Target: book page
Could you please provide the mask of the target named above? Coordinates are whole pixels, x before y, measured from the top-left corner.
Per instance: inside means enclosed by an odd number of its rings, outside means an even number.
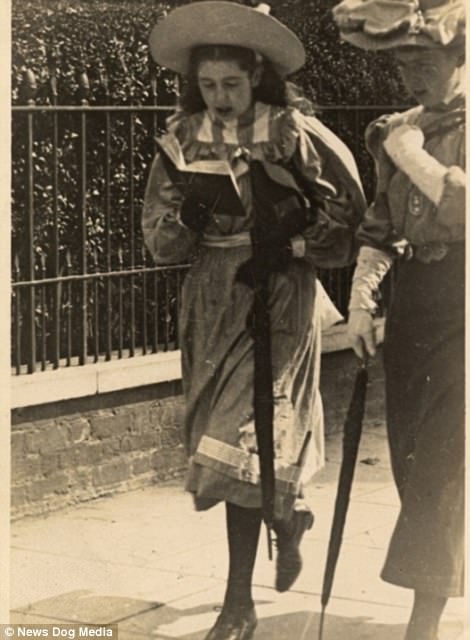
[[[236,178],[229,163],[225,160],[197,160],[190,163],[186,163],[181,145],[176,137],[172,134],[167,134],[157,138],[157,143],[161,149],[173,163],[178,170],[185,173],[204,174],[228,176],[231,180],[234,188],[239,197],[240,193]]]
[[[182,149],[176,137],[172,134],[166,134],[157,138],[157,144],[164,152],[173,163],[178,170],[183,171],[185,170],[186,164]]]

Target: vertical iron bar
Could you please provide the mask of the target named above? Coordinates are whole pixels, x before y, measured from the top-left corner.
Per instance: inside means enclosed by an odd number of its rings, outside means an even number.
[[[158,281],[159,276],[157,271],[153,276],[153,297],[154,301],[153,312],[152,350],[152,353],[158,353],[159,327],[158,325],[159,321],[159,315],[158,294],[159,290]],[[153,106],[157,108],[158,102],[158,86],[157,81],[158,73],[156,65],[149,52],[150,87],[151,85],[152,102]],[[156,138],[158,134],[158,112],[156,108],[153,113],[152,121],[153,127],[153,136],[152,136],[154,143],[153,151],[155,156],[157,151]],[[145,248],[143,248],[144,254],[145,252]]]
[[[133,112],[130,112],[129,131],[129,195],[130,205],[129,214],[130,236],[129,240],[130,246],[130,263],[132,269],[135,265],[135,207],[134,184],[134,175],[135,169],[134,152],[135,124]],[[129,348],[129,356],[133,357],[135,353],[135,276],[131,275],[129,279],[130,281],[130,325]]]
[[[53,276],[58,277],[60,273],[59,244],[59,223],[58,200],[59,167],[58,156],[58,146],[59,142],[58,127],[58,113],[54,110],[53,117],[53,153],[52,157],[53,169],[53,182],[52,207],[53,211],[52,248],[52,266]],[[53,288],[53,315],[52,338],[52,364],[54,369],[59,368],[60,354],[60,335],[61,331],[60,318],[61,290],[60,283],[56,283]],[[53,106],[57,106],[58,101],[57,82],[57,47],[54,46],[49,60],[50,72],[51,98]]]
[[[66,318],[66,366],[71,366],[72,346],[72,309],[73,305],[72,294],[72,284],[70,280],[67,283]],[[66,254],[66,274],[69,275],[72,273],[72,262],[70,249],[67,249]]]
[[[22,328],[21,313],[21,288],[17,287],[14,291],[14,308],[15,312],[14,325],[14,338],[15,360],[15,369],[16,375],[19,375],[21,371],[21,332]],[[20,269],[19,265],[20,263],[18,254],[15,254],[14,261],[14,281],[17,282],[20,280]]]
[[[154,288],[154,300],[153,323],[152,346],[152,352],[157,353],[159,349],[159,306],[158,302],[159,288],[159,275],[158,271],[155,271],[153,280]]]
[[[165,272],[165,289],[164,312],[165,323],[164,328],[164,352],[168,351],[169,347],[170,323],[171,319],[169,299],[169,274]]]
[[[119,275],[118,280],[118,358],[121,359],[123,350],[123,277]],[[123,269],[123,251],[122,246],[119,246],[118,253],[118,267],[121,272]]]
[[[147,350],[147,341],[148,340],[147,329],[147,275],[144,270],[142,273],[142,354],[146,356]],[[146,251],[143,245],[141,249],[142,261],[142,265],[145,270],[146,264]]]
[[[46,360],[47,356],[46,345],[47,328],[46,323],[47,308],[46,301],[46,288],[44,284],[40,288],[40,297],[41,319],[41,369],[43,372],[46,368]],[[43,280],[46,276],[46,254],[41,251],[40,261],[41,259],[41,277]]]
[[[158,102],[157,67],[149,52],[149,62],[150,84],[152,99],[152,105],[157,108]],[[156,140],[158,133],[158,111],[155,109],[153,112],[152,122],[153,120],[153,134],[152,138],[154,143],[154,156],[157,150]]]
[[[358,109],[354,109],[354,149],[353,154],[355,158],[359,158],[360,146],[360,141],[362,141],[362,134],[360,138],[360,134],[359,131],[360,127],[360,123],[359,118],[360,114]]]
[[[99,358],[99,339],[100,335],[99,312],[99,281],[96,277],[94,280],[93,286],[94,320],[93,324],[94,340],[94,363],[98,362]],[[98,254],[96,246],[93,251],[93,269],[96,274],[99,270],[99,265]]]
[[[79,191],[81,234],[80,261],[80,272],[83,277],[81,284],[81,306],[79,348],[79,365],[85,365],[87,357],[87,325],[88,303],[87,299],[88,291],[88,285],[86,277],[87,273],[87,164],[87,114],[83,111],[80,118],[80,144]],[[79,78],[79,83],[81,102],[83,106],[88,105],[89,83],[87,74],[84,68]]]
[[[179,333],[178,329],[179,325],[179,317],[181,302],[181,272],[179,268],[176,272],[176,289],[175,296],[176,294],[175,313],[175,317],[174,321],[175,327],[175,349],[179,349]]]
[[[28,217],[26,231],[26,244],[27,248],[26,259],[26,277],[31,281],[35,280],[34,247],[34,129],[34,117],[32,112],[28,112],[27,117],[27,179]],[[36,343],[35,320],[35,284],[28,286],[27,295],[27,328],[26,332],[27,354],[27,369],[28,373],[34,373],[36,369]],[[25,78],[28,101],[28,105],[34,106],[35,93],[37,89],[35,77],[33,71],[27,70]]]
[[[108,273],[112,270],[111,248],[111,194],[110,190],[111,186],[111,115],[109,110],[106,110],[105,115],[105,188],[105,231],[106,269]],[[106,321],[105,350],[105,361],[111,360],[112,354],[112,278],[107,277],[105,281]],[[104,89],[106,105],[110,105],[109,84],[108,77],[102,64],[100,67],[100,80]]]
[[[105,133],[105,144],[106,148],[105,161],[105,213],[106,219],[105,224],[106,246],[106,267],[108,272],[112,271],[111,249],[111,196],[110,192],[111,178],[111,129],[110,112],[106,110]],[[106,280],[106,345],[105,349],[106,355],[105,357],[106,361],[111,360],[112,350],[112,280],[109,276]]]

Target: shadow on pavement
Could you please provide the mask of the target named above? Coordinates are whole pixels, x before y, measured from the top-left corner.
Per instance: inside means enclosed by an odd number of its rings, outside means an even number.
[[[203,640],[214,622],[220,610],[220,603],[211,602],[211,596],[204,590],[178,601],[179,606],[130,598],[125,597],[101,595],[89,590],[80,590],[66,593],[33,603],[27,606],[13,611],[10,622],[16,624],[45,624],[76,623],[102,625],[117,624],[119,640]],[[305,611],[305,603],[299,595],[290,593],[288,600],[263,598],[257,598],[256,605],[259,623],[253,640],[316,640],[319,631],[320,615],[318,611]],[[378,622],[374,617],[364,615],[364,610],[372,607],[379,617],[384,608],[377,604],[349,601],[348,608],[349,612],[352,606],[357,607],[357,615],[339,615],[326,613],[323,640],[403,640],[405,632],[402,609],[396,608],[401,620],[399,624]],[[441,624],[440,640],[457,640],[462,632],[462,624],[456,620],[446,620]],[[386,607],[388,617],[390,621],[390,608]]]
[[[204,602],[204,592],[200,593],[195,606],[182,602],[180,607],[130,598],[100,595],[87,590],[79,590],[37,602],[12,612],[11,622],[18,624],[48,624],[59,623],[118,624],[119,640],[203,640],[208,630],[214,622],[220,608],[220,603]],[[286,607],[282,601],[276,602],[265,599],[257,599],[256,606],[259,620],[257,629],[253,640],[315,640],[318,635],[320,615],[317,611],[291,610],[306,604],[300,601],[296,603],[294,596]],[[380,624],[372,618],[360,614],[361,603],[357,603],[358,616],[340,616],[326,613],[323,640],[404,640],[405,624]],[[453,622],[446,622],[445,627],[450,632],[442,636],[442,640],[450,640],[457,637],[459,629],[456,622],[452,635]],[[277,609],[292,609],[278,614]]]

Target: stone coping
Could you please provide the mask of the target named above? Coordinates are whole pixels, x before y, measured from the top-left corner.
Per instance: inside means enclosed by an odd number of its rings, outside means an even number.
[[[135,357],[44,371],[28,375],[12,376],[10,395],[12,409],[83,397],[176,380],[181,379],[181,351],[165,352]],[[346,326],[343,322],[322,332],[322,354],[351,348],[345,331]],[[383,341],[384,318],[375,319],[377,342]]]

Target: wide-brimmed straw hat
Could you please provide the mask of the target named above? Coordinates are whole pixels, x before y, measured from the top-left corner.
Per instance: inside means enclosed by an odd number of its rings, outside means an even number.
[[[269,60],[280,75],[285,76],[290,74],[302,67],[305,61],[305,50],[297,36],[289,29],[269,14],[269,6],[265,4],[256,9],[233,2],[218,0],[207,0],[186,5],[174,10],[152,29],[149,40],[151,53],[155,61],[160,65],[181,73],[187,73],[191,50],[198,45],[227,45],[238,46],[254,50]]]
[[[344,0],[332,10],[342,39],[358,47],[371,50],[388,49],[408,46],[425,47],[440,47],[464,42],[465,34],[465,9],[463,0]]]

